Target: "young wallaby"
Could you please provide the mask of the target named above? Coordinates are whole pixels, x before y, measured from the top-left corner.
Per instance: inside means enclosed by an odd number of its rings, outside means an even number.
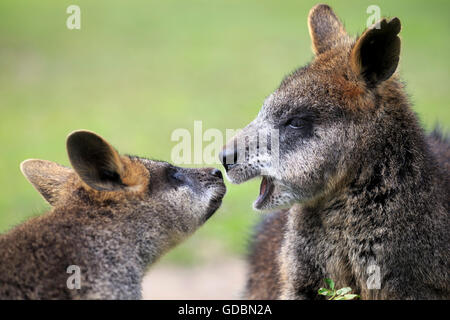
[[[26,160],[20,165],[23,174],[50,204],[53,208],[50,212],[27,221],[0,237],[0,299],[141,299],[141,281],[147,267],[153,263],[163,254],[199,228],[219,207],[226,191],[220,170],[211,168],[197,169],[179,168],[168,163],[131,156],[119,155],[115,149],[101,137],[89,131],[75,131],[67,137],[67,151],[73,170],[49,161],[39,160]],[[67,279],[78,270],[80,279],[77,283],[75,279]]]
[[[257,229],[249,258],[250,269],[245,297],[256,299],[314,299],[322,297],[317,294],[325,278],[334,279],[337,288],[350,287],[363,299],[450,299],[450,143],[438,133],[426,136],[410,106],[402,84],[395,73],[400,56],[400,19],[383,20],[369,28],[355,40],[350,37],[329,6],[317,4],[309,13],[308,23],[315,57],[311,63],[286,77],[277,90],[266,99],[258,116],[227,145],[221,155],[229,179],[237,184],[262,175],[260,195],[254,204],[255,209],[266,210],[285,207],[289,208],[268,215]],[[277,131],[279,147],[270,142],[267,148],[234,148],[241,143],[270,135]]]

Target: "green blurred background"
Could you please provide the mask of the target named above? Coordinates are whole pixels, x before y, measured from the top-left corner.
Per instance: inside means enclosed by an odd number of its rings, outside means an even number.
[[[69,165],[65,149],[65,138],[74,129],[90,129],[104,136],[121,152],[168,160],[175,143],[169,139],[175,128],[188,128],[192,133],[194,120],[202,120],[204,129],[242,128],[255,117],[265,97],[275,89],[284,75],[309,61],[312,57],[306,20],[308,11],[317,1],[209,0],[121,1],[43,1],[1,0],[0,8],[0,232],[4,232],[29,217],[45,212],[49,207],[20,173],[19,163],[26,158],[41,158]],[[417,112],[428,131],[438,122],[445,128],[450,128],[449,89],[449,67],[450,1],[358,1],[328,1],[351,34],[362,33],[369,15],[365,10],[372,4],[380,6],[382,16],[398,16],[402,22],[402,55],[400,71]],[[259,181],[253,181],[239,186],[228,184],[228,193],[219,212],[189,240],[165,257],[166,262],[188,264],[225,255],[241,255],[245,252],[252,225],[261,216],[250,208],[257,195]],[[66,25],[66,7],[75,3],[81,7],[81,30],[67,30]]]

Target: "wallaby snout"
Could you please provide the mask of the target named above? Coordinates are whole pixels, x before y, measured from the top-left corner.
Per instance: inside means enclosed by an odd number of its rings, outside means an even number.
[[[237,156],[238,158],[237,152],[237,148],[235,147],[235,143],[233,139],[230,143],[231,146],[228,145],[224,146],[223,150],[219,153],[219,158],[226,171],[228,171],[233,165],[237,163]]]

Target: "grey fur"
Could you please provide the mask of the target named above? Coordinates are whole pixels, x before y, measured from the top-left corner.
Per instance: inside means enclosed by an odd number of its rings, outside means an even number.
[[[232,182],[241,183],[257,176],[264,176],[272,183],[273,191],[254,205],[258,210],[268,210],[288,206],[287,210],[274,213],[267,217],[256,234],[249,258],[250,270],[245,297],[255,299],[316,299],[324,278],[332,278],[338,287],[350,286],[363,299],[450,299],[450,238],[449,203],[450,189],[449,176],[450,146],[447,140],[425,135],[411,109],[402,85],[395,74],[400,50],[400,23],[398,19],[382,20],[380,31],[370,27],[358,40],[350,39],[328,5],[318,5],[310,11],[309,24],[316,56],[313,62],[285,78],[278,89],[268,97],[256,119],[251,123],[226,146],[222,154],[230,153],[237,140],[244,141],[248,138],[275,129],[279,129],[279,165],[275,166],[260,152],[245,154],[244,161],[227,166],[227,175]],[[381,288],[377,289],[368,286],[373,266],[379,267]]]

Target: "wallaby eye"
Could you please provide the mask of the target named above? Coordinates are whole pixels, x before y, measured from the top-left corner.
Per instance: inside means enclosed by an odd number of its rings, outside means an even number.
[[[174,168],[169,168],[167,171],[167,175],[170,182],[176,185],[178,185],[186,183],[186,177],[185,175]]]
[[[303,138],[305,138],[309,137],[313,134],[314,116],[309,113],[305,113],[291,118],[289,120],[285,122],[285,126],[287,130],[287,133],[293,134],[297,136],[298,135],[299,135]]]
[[[172,176],[172,178],[178,182],[185,182],[185,176],[182,174],[178,172],[175,172]]]
[[[300,129],[308,125],[308,120],[304,118],[299,117],[295,117],[287,121],[286,126],[287,126],[293,129]]]

